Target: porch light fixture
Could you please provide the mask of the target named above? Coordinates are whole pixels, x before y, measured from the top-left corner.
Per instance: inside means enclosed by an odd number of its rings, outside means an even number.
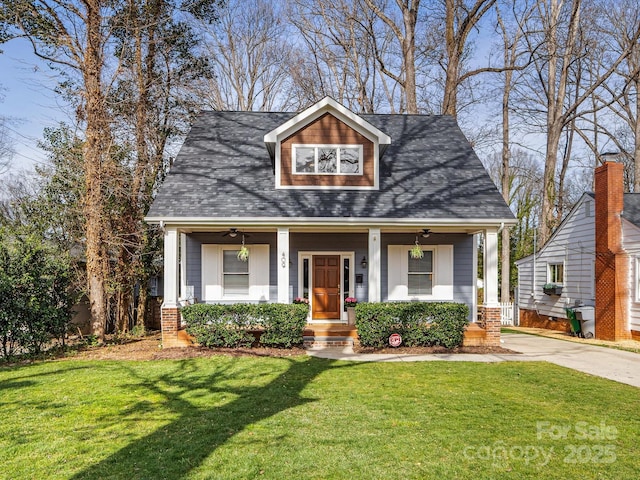
[[[231,228],[228,234],[231,238],[235,238],[236,237],[238,233],[236,228]]]
[[[364,255],[360,263],[360,264],[363,269],[366,269],[368,264],[365,256]]]
[[[431,234],[430,229],[426,228],[424,229],[422,229],[422,235],[421,233],[422,238],[428,238],[430,235]]]

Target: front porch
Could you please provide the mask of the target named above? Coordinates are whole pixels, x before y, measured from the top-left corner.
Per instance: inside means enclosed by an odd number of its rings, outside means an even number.
[[[306,299],[310,309],[305,341],[307,346],[352,344],[357,335],[355,328],[347,325],[346,299],[353,296],[360,302],[435,302],[442,301],[463,303],[469,306],[469,325],[465,338],[465,345],[499,346],[500,310],[497,300],[497,228],[478,229],[472,225],[450,225],[418,230],[421,223],[413,226],[386,225],[382,227],[344,225],[292,227],[247,225],[215,231],[212,227],[165,227],[164,303],[162,309],[163,343],[167,346],[184,346],[181,329],[180,305],[187,303],[291,303],[298,298]],[[479,234],[484,237],[483,260],[484,304],[478,306],[476,285],[478,256],[477,248]],[[248,261],[236,259],[240,246],[249,250]],[[418,246],[424,257],[413,258],[410,251]]]

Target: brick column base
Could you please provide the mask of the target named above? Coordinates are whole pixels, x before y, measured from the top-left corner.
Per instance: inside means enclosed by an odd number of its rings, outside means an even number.
[[[485,342],[484,346],[496,347],[500,346],[501,313],[500,307],[494,307],[480,306],[482,316],[482,320],[479,322],[486,332]]]
[[[181,319],[180,311],[179,307],[163,307],[161,313],[162,344],[164,348],[179,347],[178,338],[178,331],[180,327]]]

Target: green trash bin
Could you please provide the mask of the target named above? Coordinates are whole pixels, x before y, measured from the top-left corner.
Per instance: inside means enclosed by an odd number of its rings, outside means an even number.
[[[581,327],[581,322],[577,318],[575,310],[571,308],[566,308],[565,310],[568,318],[570,322],[571,332],[572,336],[582,336]]]

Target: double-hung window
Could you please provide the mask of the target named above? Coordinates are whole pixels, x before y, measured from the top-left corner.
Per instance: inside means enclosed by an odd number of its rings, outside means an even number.
[[[431,295],[433,288],[433,251],[429,250],[424,250],[422,258],[412,258],[411,252],[407,252],[408,258],[408,269],[407,273],[408,277],[407,282],[409,295]]]
[[[223,252],[223,295],[245,295],[249,293],[249,261],[242,261],[237,258],[239,250],[229,250],[225,249]]]
[[[311,145],[293,144],[293,174],[317,174],[340,175],[362,175],[363,148],[362,145]]]

